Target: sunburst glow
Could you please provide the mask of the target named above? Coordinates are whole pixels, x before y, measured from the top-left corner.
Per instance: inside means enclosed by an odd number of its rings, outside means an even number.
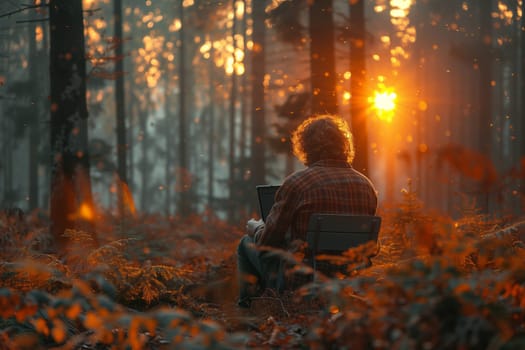
[[[394,92],[387,92],[389,91],[382,92],[378,92],[376,91],[374,95],[374,107],[378,110],[384,111],[387,112],[393,111],[395,108],[395,102],[397,98],[397,94]]]
[[[375,91],[373,97],[370,98],[373,108],[376,112],[379,119],[389,122],[391,122],[393,118],[394,111],[396,107],[397,94],[394,91],[388,90],[384,91]]]

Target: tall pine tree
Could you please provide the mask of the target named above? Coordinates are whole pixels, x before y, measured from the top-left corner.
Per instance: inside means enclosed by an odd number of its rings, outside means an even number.
[[[93,221],[93,202],[89,170],[90,165],[87,147],[87,121],[88,115],[86,103],[86,75],[82,0],[51,0],[49,4],[50,14],[50,82],[51,114],[50,133],[52,164],[50,204],[51,231],[59,250],[63,250],[68,243],[63,235],[65,230],[76,228],[79,220]]]

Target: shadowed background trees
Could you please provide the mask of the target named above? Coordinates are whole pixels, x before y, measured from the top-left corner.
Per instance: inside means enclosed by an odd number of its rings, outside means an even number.
[[[290,155],[289,132],[310,113],[336,113],[350,121],[358,150],[354,166],[369,175],[376,184],[382,201],[396,201],[408,178],[412,178],[419,196],[431,207],[452,213],[460,209],[463,194],[472,197],[484,212],[522,212],[523,198],[524,111],[523,104],[523,5],[510,2],[441,1],[389,1],[295,0],[281,1],[173,2],[166,0],[133,4],[104,0],[66,2],[52,1],[35,6],[16,1],[1,4],[0,91],[1,124],[1,206],[19,206],[28,210],[47,209],[58,232],[81,221],[96,220],[97,211],[108,211],[122,218],[140,212],[185,217],[195,214],[218,215],[236,223],[257,211],[254,185],[277,182],[300,166]],[[392,110],[378,104],[377,96],[395,96]],[[51,70],[48,77],[45,61],[49,59]]]

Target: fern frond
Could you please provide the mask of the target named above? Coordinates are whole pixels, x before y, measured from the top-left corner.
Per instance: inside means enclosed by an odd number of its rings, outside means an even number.
[[[85,231],[74,229],[66,229],[62,235],[64,237],[69,238],[70,241],[77,243],[84,243],[89,242],[89,243],[93,242],[93,238],[91,234]]]
[[[123,263],[127,260],[125,258],[124,249],[131,243],[137,240],[132,238],[127,238],[110,242],[94,250],[88,254],[87,259],[88,263],[92,265],[97,265],[101,263],[108,263],[112,262],[117,263]]]

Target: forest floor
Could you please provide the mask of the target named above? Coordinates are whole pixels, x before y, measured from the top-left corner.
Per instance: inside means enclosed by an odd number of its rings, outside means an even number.
[[[395,210],[382,212],[383,222],[380,235],[380,250],[367,269],[356,269],[366,246],[346,252],[347,273],[331,278],[319,277],[316,282],[279,295],[269,290],[254,300],[250,309],[241,309],[236,304],[237,295],[236,246],[243,233],[239,225],[230,225],[212,216],[180,220],[151,216],[130,219],[123,223],[108,216],[97,220],[98,246],[92,245],[92,232],[77,230],[65,232],[71,242],[67,253],[59,257],[45,252],[50,239],[46,224],[33,215],[18,223],[1,216],[0,281],[0,349],[91,349],[256,348],[339,348],[343,346],[359,349],[421,348],[512,349],[525,346],[525,269],[522,262],[525,257],[525,218],[489,218],[473,210],[458,220],[427,212],[409,194]]]

